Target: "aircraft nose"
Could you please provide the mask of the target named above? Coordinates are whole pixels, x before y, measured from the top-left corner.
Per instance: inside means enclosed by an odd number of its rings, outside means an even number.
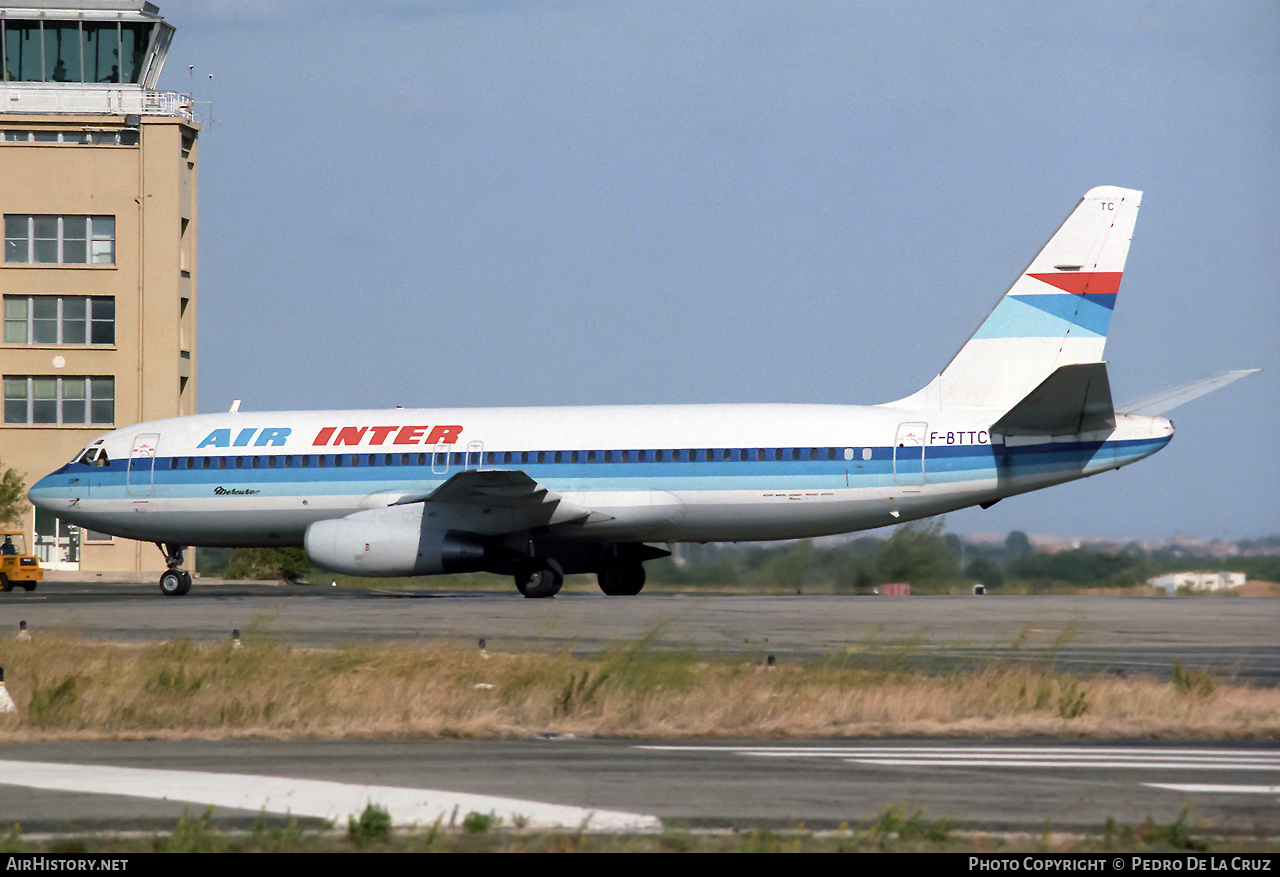
[[[69,478],[59,470],[40,479],[27,491],[28,500],[37,508],[46,510],[50,508],[55,499],[65,499],[75,495],[74,486]]]

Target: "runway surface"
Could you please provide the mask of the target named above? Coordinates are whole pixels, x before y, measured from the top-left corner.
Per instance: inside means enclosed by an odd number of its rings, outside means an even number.
[[[170,830],[190,801],[192,816],[214,802],[216,826],[247,828],[263,811],[276,823],[288,812],[310,827],[360,812],[369,800],[386,807],[400,826],[459,823],[470,812],[495,813],[507,824],[597,830],[721,827],[756,828],[863,826],[891,806],[932,819],[949,818],[957,828],[990,831],[1064,831],[1100,833],[1108,817],[1120,825],[1174,822],[1187,802],[1193,826],[1207,819],[1215,833],[1273,837],[1280,829],[1280,749],[1273,745],[1154,745],[1122,743],[924,741],[674,744],[668,742],[558,739],[515,741],[381,741],[48,743],[7,745],[0,767],[0,812],[28,832],[89,832],[123,828]]]
[[[385,805],[401,825],[458,822],[470,811],[500,814],[507,825],[651,831],[664,827],[854,826],[896,805],[975,830],[1099,830],[1109,816],[1121,824],[1173,821],[1189,801],[1193,820],[1208,820],[1215,831],[1270,835],[1280,833],[1280,744],[1149,744],[1141,742],[1005,741],[840,741],[703,743],[558,739],[508,741],[302,741],[9,743],[0,754],[0,815],[26,832],[84,832],[126,829],[171,829],[187,805],[215,805],[215,824],[246,827],[262,814],[315,826],[356,813],[371,800]],[[1076,671],[1169,674],[1174,659],[1258,685],[1276,685],[1280,654],[1274,635],[1280,601],[1241,598],[931,597],[890,598],[651,595],[623,599],[579,592],[534,602],[506,592],[379,592],[309,586],[200,584],[185,598],[163,598],[154,586],[45,583],[35,593],[0,594],[0,637],[15,634],[21,618],[39,635],[53,629],[117,642],[181,638],[214,642],[239,627],[243,638],[270,637],[292,645],[331,646],[355,642],[487,640],[489,650],[539,649],[590,652],[649,636],[654,647],[691,648],[756,660],[773,653],[780,662],[829,656],[852,662],[901,661],[936,668],[1030,660]]]
[[[759,660],[772,653],[780,660],[834,656],[855,662],[892,660],[940,670],[988,661],[1030,660],[1077,672],[1170,673],[1174,661],[1264,686],[1280,683],[1279,600],[1256,598],[1005,597],[889,597],[640,595],[632,598],[609,598],[597,593],[565,593],[551,600],[526,600],[513,591],[451,593],[429,590],[385,592],[317,586],[199,583],[183,598],[164,598],[154,585],[44,582],[36,592],[0,594],[0,636],[25,619],[33,629],[52,629],[115,641],[144,641],[182,637],[209,643],[240,629],[244,637],[271,636],[287,644],[334,647],[353,642],[446,641],[472,645],[483,636],[491,649],[597,651],[646,637],[654,647],[692,649]]]

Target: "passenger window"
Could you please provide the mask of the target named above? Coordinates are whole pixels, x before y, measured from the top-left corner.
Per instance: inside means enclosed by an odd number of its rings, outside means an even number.
[[[240,469],[243,465],[243,457],[239,456],[235,458],[235,468]]]
[[[204,457],[202,460],[202,464],[201,469],[209,469],[210,467],[211,459],[208,457]]]
[[[757,449],[756,453],[756,457],[757,461],[764,461],[766,457],[765,450],[763,449]]]
[[[664,462],[664,450],[660,449],[654,451],[654,462]]]
[[[571,451],[570,460],[571,463],[579,463],[579,451]]]
[[[809,460],[814,461],[818,460],[819,456],[819,448],[809,448]]]
[[[529,461],[529,453],[526,451],[520,453],[520,464],[527,464]]]
[[[454,452],[450,455],[452,465],[462,465],[462,452]]]
[[[639,450],[637,453],[637,462],[647,462],[647,452],[644,450]]]
[[[177,469],[178,465],[178,458],[170,458],[170,470]]]
[[[555,451],[553,457],[553,463],[560,463],[562,460],[562,451]]]
[[[629,450],[622,450],[620,458],[621,462],[625,463],[630,462],[630,454]]]
[[[741,449],[739,453],[739,461],[745,461],[749,459],[749,451],[746,449]]]
[[[512,461],[512,452],[504,452],[503,457],[503,464],[510,464]]]
[[[255,469],[260,468],[260,457],[255,456],[252,457],[251,466]]]
[[[311,464],[311,455],[303,455],[301,458],[301,466],[304,468],[309,468]]]
[[[605,450],[604,453],[604,462],[608,463],[612,462],[613,458],[613,450]]]
[[[226,467],[227,457],[220,457],[218,461],[218,469],[225,469]]]

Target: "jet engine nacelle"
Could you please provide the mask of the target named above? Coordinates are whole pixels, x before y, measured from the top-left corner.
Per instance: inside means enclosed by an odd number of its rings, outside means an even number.
[[[478,571],[485,567],[485,548],[483,538],[474,534],[424,525],[424,504],[416,503],[357,512],[346,517],[315,522],[307,528],[304,539],[305,549],[313,563],[326,569],[351,575],[383,577]]]

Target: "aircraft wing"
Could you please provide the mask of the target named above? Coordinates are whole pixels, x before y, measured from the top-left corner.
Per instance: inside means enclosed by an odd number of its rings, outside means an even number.
[[[1152,416],[1161,414],[1246,376],[1262,370],[1260,369],[1222,371],[1189,383],[1175,387],[1117,406],[1117,410],[1125,413]]]
[[[402,497],[394,505],[422,503],[463,508],[485,514],[493,513],[520,521],[519,527],[610,520],[611,516],[575,505],[540,484],[523,472],[510,470],[467,470],[454,475],[430,492]]]

